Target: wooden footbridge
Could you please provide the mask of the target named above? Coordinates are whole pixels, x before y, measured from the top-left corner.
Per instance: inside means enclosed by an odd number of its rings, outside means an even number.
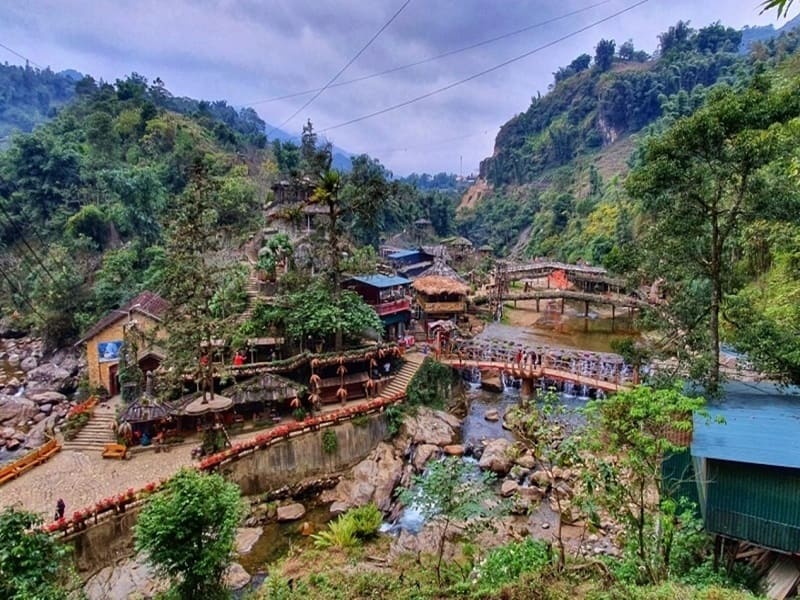
[[[585,385],[589,388],[601,390],[607,393],[613,393],[623,389],[629,389],[632,385],[632,381],[608,380],[574,373],[570,371],[551,367],[526,365],[491,361],[469,360],[463,360],[456,358],[440,358],[440,362],[454,368],[463,369],[495,370],[503,372],[517,379],[533,382],[550,380],[571,382],[577,385]]]
[[[442,363],[458,369],[496,370],[523,381],[523,391],[531,392],[538,381],[563,381],[610,393],[629,388],[638,383],[638,373],[624,362],[618,354],[589,352],[572,349],[541,346],[524,346],[507,342],[480,342],[455,340],[438,358]]]

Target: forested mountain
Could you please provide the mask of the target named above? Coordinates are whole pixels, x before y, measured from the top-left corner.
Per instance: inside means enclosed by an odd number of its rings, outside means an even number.
[[[740,48],[740,53],[744,54],[750,51],[751,45],[756,42],[766,42],[784,33],[788,33],[800,27],[800,14],[786,23],[776,30],[772,24],[767,26],[745,27],[742,31],[742,40]]]
[[[800,288],[796,259],[800,254],[800,33],[796,30],[764,43],[756,42],[747,56],[738,55],[741,34],[717,24],[696,31],[682,21],[661,35],[658,58],[645,58],[626,42],[616,53],[614,41],[600,40],[593,57],[583,55],[556,73],[552,90],[500,128],[493,156],[482,162],[482,199],[474,201],[476,193],[466,194],[457,218],[459,232],[479,244],[490,242],[498,253],[512,252],[518,257],[548,256],[569,261],[586,260],[629,278],[634,286],[656,282],[670,305],[658,313],[659,329],[665,333],[662,349],[710,375],[712,388],[718,384],[720,341],[729,341],[768,373],[796,382],[800,380],[800,313],[796,301]]]
[[[37,125],[54,117],[57,109],[69,101],[75,94],[76,76],[81,75],[74,71],[55,73],[48,69],[41,70],[28,66],[23,67],[6,64],[0,65],[0,147],[6,144],[12,131],[30,132]]]
[[[221,260],[241,262],[241,246],[264,225],[263,207],[273,200],[271,185],[279,180],[307,180],[318,175],[303,144],[317,138],[309,121],[299,144],[266,139],[264,123],[251,108],[236,110],[223,101],[210,102],[172,96],[159,79],[149,82],[137,73],[111,84],[85,77],[75,84],[75,99],[31,133],[12,135],[7,149],[0,152],[0,289],[0,314],[17,313],[55,345],[70,341],[102,314],[117,307],[144,289],[159,290],[175,267],[167,258],[169,230],[184,208],[192,206],[198,193],[207,198],[210,228],[220,240]],[[417,218],[429,218],[438,234],[451,235],[457,196],[454,191],[422,190],[398,180],[377,160],[363,154],[352,159],[350,171],[342,176],[339,193],[342,205],[343,246],[352,249],[362,244],[376,247],[382,238],[409,228]],[[218,305],[224,297],[229,313],[242,299],[247,272],[233,270],[229,281],[220,282]],[[367,218],[350,207],[367,202],[372,207]],[[51,76],[30,70],[27,75],[34,79]]]
[[[635,48],[630,40],[618,46],[613,40],[600,40],[592,56],[585,53],[554,73],[554,82],[546,96],[534,97],[528,109],[501,126],[492,156],[481,162],[481,177],[491,187],[479,203],[462,206],[458,219],[459,232],[479,244],[490,243],[500,255],[509,252],[525,256],[551,255],[570,260],[583,259],[600,264],[615,245],[624,244],[632,234],[631,208],[618,184],[631,163],[636,141],[701,107],[714,85],[742,86],[755,71],[775,66],[797,50],[800,34],[796,31],[756,45],[746,57],[738,54],[742,33],[718,24],[695,30],[681,21],[660,36],[658,57],[650,57]]]

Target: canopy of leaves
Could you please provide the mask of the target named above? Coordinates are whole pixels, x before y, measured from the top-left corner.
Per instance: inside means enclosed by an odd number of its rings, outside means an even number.
[[[253,317],[247,328],[247,335],[265,335],[271,328],[276,327],[285,332],[286,336],[296,341],[305,341],[309,336],[316,340],[330,340],[340,330],[345,339],[358,342],[362,337],[379,335],[383,330],[383,325],[374,310],[356,293],[346,290],[342,291],[337,295],[324,283],[318,282],[303,289],[289,293],[280,303],[274,306],[260,305],[254,311]]]
[[[187,600],[201,600],[223,597],[222,574],[230,562],[237,526],[243,513],[238,487],[216,474],[202,474],[192,469],[182,469],[164,487],[150,498],[138,518],[135,528],[135,546],[159,572],[169,577],[175,582],[181,598]]]
[[[42,520],[34,514],[12,508],[8,508],[0,512],[0,596],[9,600],[28,600],[34,598],[44,600],[58,600],[67,598],[66,585],[69,581],[70,569],[68,561],[69,547],[61,543],[49,534],[39,529]]]
[[[15,309],[26,315],[34,316],[29,301],[38,306],[37,288],[55,286],[62,270],[76,273],[67,289],[79,301],[74,308],[68,303],[54,315],[60,323],[54,338],[64,341],[149,285],[156,285],[160,267],[158,247],[164,243],[163,223],[169,206],[184,192],[195,164],[202,163],[218,185],[213,201],[220,235],[243,235],[258,224],[257,203],[269,182],[261,174],[261,168],[268,164],[263,147],[263,123],[250,109],[237,112],[223,103],[205,103],[173,98],[158,79],[151,84],[135,73],[113,85],[86,78],[78,83],[76,96],[52,120],[28,134],[14,136],[0,158],[0,204],[4,212],[0,224],[0,241],[6,245],[5,265],[9,278],[3,281],[7,293],[1,309]],[[34,86],[47,86],[45,73],[27,69],[16,74]],[[68,260],[52,263],[44,249],[53,246],[63,247]],[[121,274],[124,261],[125,279],[115,288],[109,284]],[[118,255],[102,260],[102,253],[108,250]],[[3,66],[0,76],[9,75]]]

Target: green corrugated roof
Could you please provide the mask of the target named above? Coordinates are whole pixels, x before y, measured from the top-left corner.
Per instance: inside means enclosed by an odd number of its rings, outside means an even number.
[[[782,388],[773,384],[735,382],[725,386],[723,399],[708,404],[710,419],[695,415],[691,451],[693,456],[745,463],[794,468],[800,468],[800,391],[796,388]],[[724,418],[724,423],[717,422],[719,417]]]

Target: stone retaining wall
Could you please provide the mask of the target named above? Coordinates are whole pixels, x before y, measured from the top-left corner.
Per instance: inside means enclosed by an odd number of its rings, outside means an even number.
[[[222,462],[215,469],[226,478],[239,485],[244,496],[266,493],[311,477],[343,471],[363,460],[387,435],[386,421],[383,413],[365,415],[355,425],[352,420],[311,431],[306,431],[238,456],[228,462]],[[125,507],[124,511],[107,517],[83,529],[72,531],[62,539],[75,546],[74,559],[79,573],[88,576],[133,553],[132,529],[143,502],[138,501]],[[323,450],[323,433],[328,430],[335,432],[337,439],[336,451],[329,454]]]

